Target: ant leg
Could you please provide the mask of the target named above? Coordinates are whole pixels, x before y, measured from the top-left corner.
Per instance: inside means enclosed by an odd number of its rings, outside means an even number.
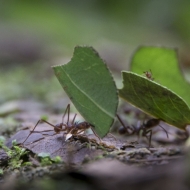
[[[34,131],[38,124],[43,121],[44,122],[51,126],[52,126],[52,127],[57,129],[54,125],[46,121],[46,120],[41,119],[39,120],[38,121],[33,129],[27,137],[22,144],[24,144],[29,137]],[[58,130],[61,131],[61,129]]]
[[[189,138],[189,133],[186,127],[185,132],[186,139]]]
[[[35,129],[37,126],[41,121],[42,120],[38,120],[38,121],[33,129],[26,138],[22,144],[24,144],[29,137]]]
[[[66,134],[65,141],[66,141],[71,137],[72,137],[73,134],[72,133],[75,128],[71,128],[73,129],[70,129],[70,131],[68,130]],[[63,135],[64,137],[64,134]]]
[[[76,127],[72,129],[71,129],[68,133],[75,135],[81,135],[79,134],[83,132],[87,129],[78,129],[78,130],[75,129],[77,129]],[[74,131],[74,132],[75,133],[71,133],[73,132]],[[75,131],[76,130],[76,131],[75,132],[74,129]]]
[[[77,128],[75,128],[71,129],[68,133],[69,135],[69,133],[73,135],[77,135],[86,130],[84,129],[80,129],[82,130],[75,131],[75,133],[71,133]]]
[[[78,131],[73,135],[80,135],[80,133],[84,132],[86,129],[82,129]]]
[[[77,129],[75,128],[71,129],[67,134],[65,140],[66,141],[74,135],[78,135],[82,132],[86,130],[84,129],[80,129],[82,130],[76,131],[73,130]],[[74,133],[72,133],[73,131],[74,131]]]
[[[67,134],[74,132],[72,131],[75,130],[77,128],[74,126],[75,127],[72,126],[70,130],[68,127]]]
[[[99,140],[101,142],[102,142],[101,139],[96,133],[93,128],[94,127],[90,127],[94,134]]]
[[[70,104],[68,104],[67,108],[68,106],[68,113],[67,124],[67,126],[69,122],[70,110]]]
[[[116,115],[118,119],[122,125],[123,127],[127,129],[127,128],[117,113]]]
[[[135,126],[134,125],[130,125],[133,127],[128,126],[128,129],[132,131],[128,134],[133,135],[135,132]]]
[[[64,120],[64,118],[65,116],[68,111],[68,116],[66,124],[67,124],[67,127],[70,119],[69,116],[70,118],[70,104],[68,104],[64,114],[62,118],[62,124]],[[75,119],[77,115],[78,114],[75,114],[71,123],[74,124]]]
[[[127,126],[126,128],[126,126],[117,113],[116,115],[118,119],[122,125],[126,130],[129,135],[128,129],[131,130],[132,134],[134,131],[131,127]]]
[[[107,133],[113,138],[114,138],[115,141],[117,141],[116,137],[112,134],[111,133]]]
[[[76,116],[78,115],[76,114],[75,114],[71,123],[73,126]]]
[[[62,119],[62,124],[64,120],[64,118],[67,112],[68,112],[67,125],[68,125],[69,120],[70,108],[70,104],[68,104],[65,111],[63,116]]]
[[[57,127],[45,120],[41,119],[42,122],[43,120],[43,122],[48,124],[54,128],[58,129],[57,128]],[[59,129],[60,131],[62,130],[60,129]]]
[[[167,130],[165,129],[160,125],[159,125],[164,131],[166,134],[167,138],[169,138]]]
[[[137,130],[137,135],[138,137],[137,142],[139,143],[140,136],[142,133],[140,135],[140,133],[142,129],[141,128],[138,132]]]
[[[149,143],[149,149],[151,145],[152,134],[152,130],[149,130],[145,132],[144,136],[148,139]],[[148,138],[147,134],[150,133],[149,138]]]

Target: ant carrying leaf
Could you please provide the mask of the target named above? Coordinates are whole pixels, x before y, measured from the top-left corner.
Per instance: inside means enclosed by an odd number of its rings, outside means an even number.
[[[90,128],[91,128],[92,132],[93,130],[94,135],[100,139],[98,135],[95,132],[93,128],[94,126],[89,123],[84,121],[85,122],[75,122],[75,117],[76,119],[77,114],[75,114],[71,122],[70,121],[70,104],[68,104],[64,114],[63,113],[62,121],[61,123],[54,125],[45,120],[41,119],[38,121],[33,129],[26,138],[22,144],[24,144],[32,133],[33,133],[35,129],[41,121],[42,122],[47,123],[49,125],[53,127],[55,132],[58,133],[62,132],[60,131],[66,132],[66,136],[65,141],[72,137],[73,135],[77,135],[81,134],[86,130]],[[66,115],[67,113],[67,120],[68,121],[64,122],[64,119]]]
[[[122,125],[123,126],[119,128],[119,133],[122,134],[126,134],[130,135],[137,134],[139,136],[141,134],[147,138],[149,142],[149,147],[151,146],[152,130],[153,127],[157,126],[157,125],[163,129],[166,134],[167,138],[169,137],[168,134],[168,132],[160,125],[159,124],[160,120],[158,119],[150,119],[145,123],[144,123],[141,125],[130,127],[131,126],[126,126],[117,113],[117,117],[118,119]]]
[[[153,80],[155,79],[152,77],[152,73],[151,69],[148,71],[143,72],[146,76],[148,79]]]

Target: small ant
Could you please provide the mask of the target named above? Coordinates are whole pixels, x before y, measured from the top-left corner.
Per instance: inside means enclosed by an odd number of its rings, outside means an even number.
[[[28,136],[26,138],[22,144],[24,144],[35,129],[40,122],[44,122],[53,127],[55,132],[58,133],[60,133],[62,131],[66,132],[67,135],[65,140],[67,140],[73,135],[78,135],[82,133],[86,130],[90,128],[92,128],[91,129],[95,135],[96,136],[97,136],[100,141],[101,141],[100,137],[97,135],[92,127],[94,127],[93,125],[89,123],[84,121],[85,122],[79,122],[81,123],[75,122],[76,115],[78,114],[75,114],[71,122],[69,122],[70,110],[70,104],[68,104],[64,114],[62,118],[62,122],[58,124],[54,125],[45,120],[41,119],[37,122],[35,126]],[[66,123],[63,122],[66,114],[68,115],[67,119]],[[68,111],[68,114],[67,113]]]
[[[163,129],[166,134],[166,135],[168,139],[168,132],[160,125],[159,124],[160,120],[158,119],[150,119],[145,123],[141,124],[143,125],[138,125],[137,127],[133,126],[134,127],[126,126],[124,123],[121,119],[117,113],[117,117],[120,122],[122,125],[119,129],[118,133],[119,132],[121,134],[125,134],[130,135],[137,134],[139,136],[141,134],[147,138],[149,142],[149,148],[151,145],[152,131],[151,127],[152,128],[158,125]]]
[[[155,79],[153,78],[152,77],[152,72],[150,68],[150,71],[147,71],[143,72],[146,76],[148,79],[153,80]]]

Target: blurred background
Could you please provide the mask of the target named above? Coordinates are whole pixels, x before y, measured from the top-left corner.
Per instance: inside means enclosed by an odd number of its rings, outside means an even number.
[[[130,59],[136,49],[141,45],[158,45],[178,48],[180,57],[180,61],[185,71],[190,65],[190,58],[189,54],[190,50],[190,0],[145,0],[141,1],[137,0],[117,0],[119,1],[111,0],[56,0],[52,1],[42,0],[1,0],[0,13],[0,105],[13,100],[20,100],[31,99],[40,101],[50,106],[60,105],[60,100],[66,98],[65,94],[53,73],[51,66],[66,63],[71,59],[75,45],[86,45],[93,46],[107,63],[114,74],[116,80],[121,80],[120,75],[120,70],[127,70],[129,67]]]

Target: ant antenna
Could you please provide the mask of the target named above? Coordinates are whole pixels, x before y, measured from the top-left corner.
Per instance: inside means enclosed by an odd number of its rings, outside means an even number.
[[[126,126],[117,113],[116,115],[118,119],[122,125],[126,130],[128,129],[132,131],[133,133],[133,129],[132,128],[128,126],[126,128]],[[127,133],[129,134],[128,130]]]
[[[62,124],[65,125],[63,124],[64,118],[68,111],[68,116],[66,124],[68,127],[68,125],[70,118],[70,104],[68,104],[64,114],[62,118]],[[74,124],[74,122],[76,118],[77,114],[75,114],[72,120],[71,124]]]
[[[100,142],[102,142],[101,139],[97,134],[93,128],[94,127],[95,129],[95,126],[91,124],[90,123],[91,127],[90,127],[95,136],[99,139]]]
[[[22,144],[24,144],[32,133],[33,133],[38,124],[43,121],[43,122],[48,124],[54,128],[55,129],[57,128],[52,124],[45,120],[41,119],[36,123],[36,125],[35,126],[26,138]]]
[[[161,127],[166,134],[167,138],[169,138],[169,136],[167,130],[160,125],[158,126]]]
[[[75,114],[71,123],[72,123],[73,126],[75,119],[77,115],[78,114]]]
[[[68,111],[68,116],[66,124],[68,125],[70,112],[70,104],[68,104],[64,114],[62,117],[62,122],[63,124],[64,118],[65,116]]]
[[[116,115],[118,119],[122,125],[123,127],[127,129],[127,128],[124,123],[121,119],[117,113]]]
[[[48,124],[53,127],[56,133],[61,132],[59,131],[63,131],[64,130],[52,124],[45,120],[41,119],[36,123],[36,125],[35,126],[26,138],[22,144],[24,144],[32,133],[33,133],[35,129],[40,122],[43,122]],[[62,118],[62,122],[61,125],[67,127],[68,126],[70,111],[70,104],[68,104],[64,114]],[[63,123],[64,119],[65,116],[68,111],[68,118],[66,124]],[[77,114],[76,113],[73,119],[74,122],[74,118],[75,119]]]

